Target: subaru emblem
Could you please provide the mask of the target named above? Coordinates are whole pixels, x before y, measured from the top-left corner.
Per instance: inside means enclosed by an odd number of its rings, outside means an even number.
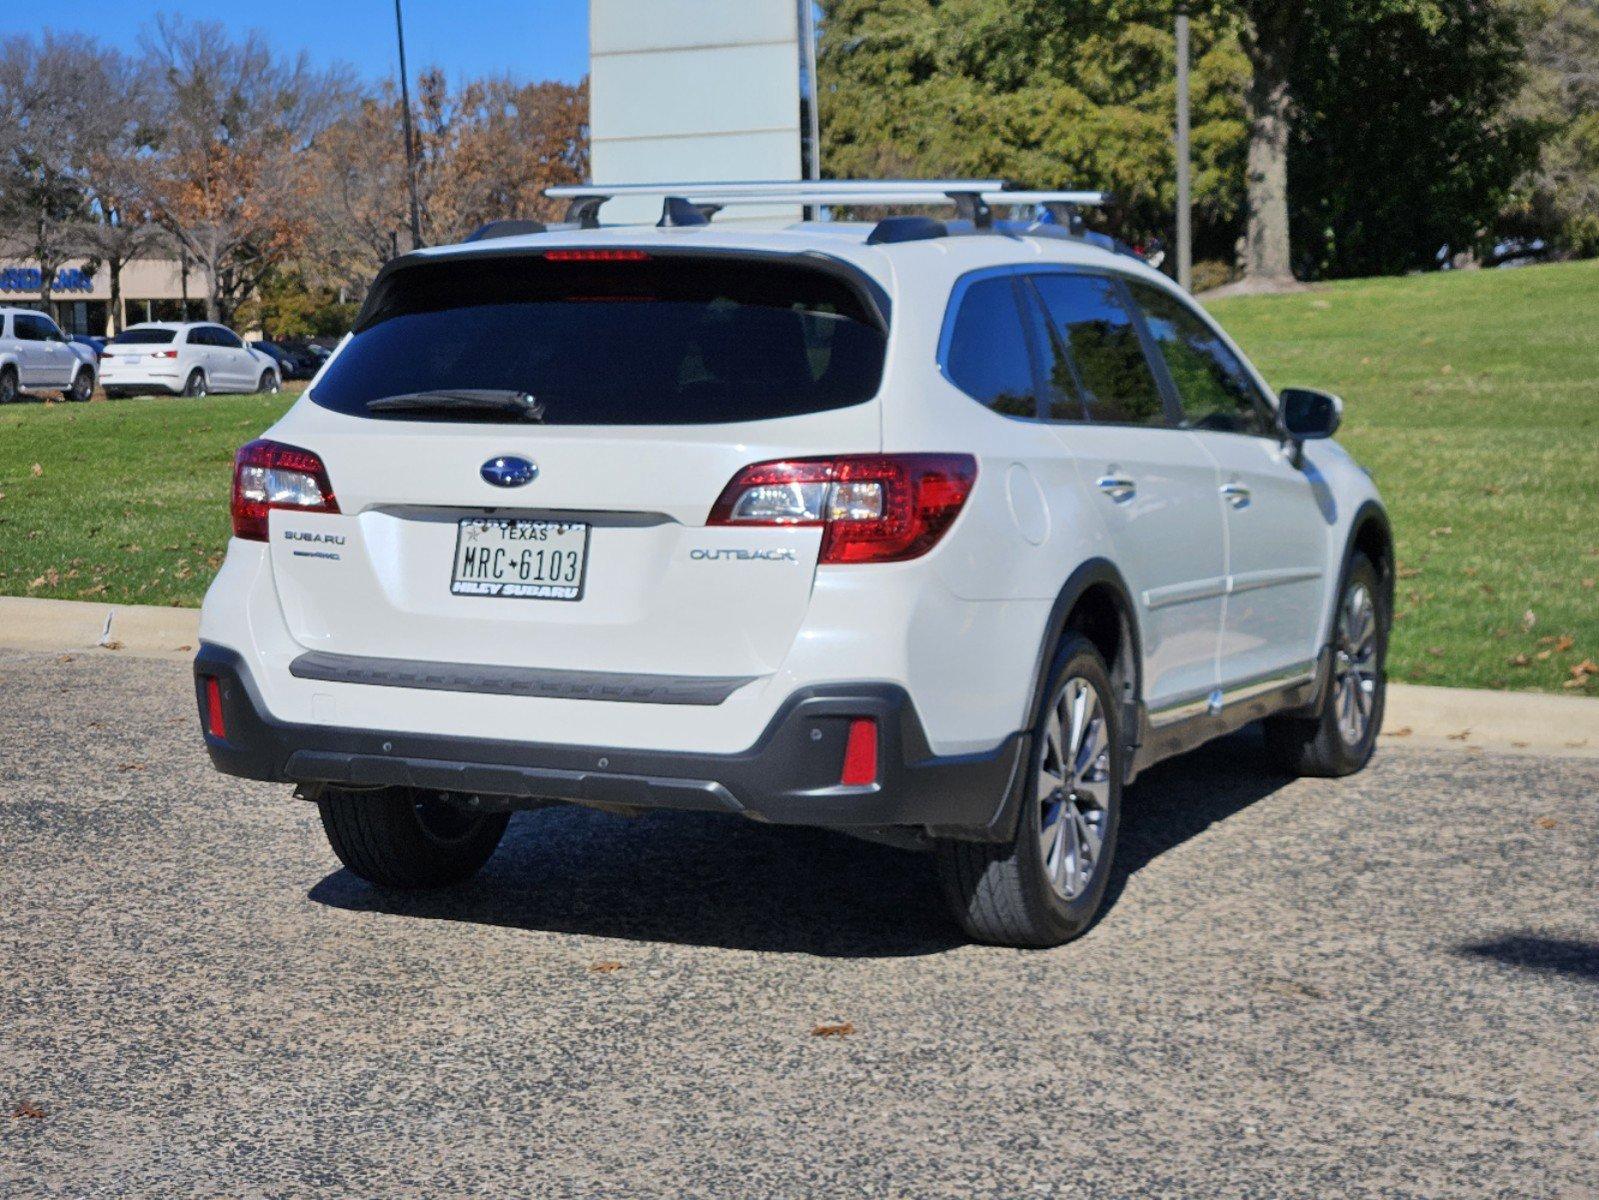
[[[516,456],[499,456],[485,462],[480,469],[480,475],[487,482],[498,487],[519,487],[531,482],[538,476],[538,468],[532,461]]]

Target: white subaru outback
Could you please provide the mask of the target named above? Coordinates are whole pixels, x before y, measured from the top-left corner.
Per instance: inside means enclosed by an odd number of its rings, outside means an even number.
[[[290,784],[317,803],[332,849],[352,872],[384,888],[447,886],[474,873],[495,850],[511,811],[567,802],[619,813],[693,809],[831,829],[932,851],[955,915],[972,937],[1026,947],[1062,943],[1091,924],[1108,884],[1124,786],[1144,767],[1259,719],[1274,760],[1296,774],[1345,775],[1367,763],[1381,723],[1394,565],[1388,522],[1369,476],[1332,440],[1341,405],[1325,392],[1272,390],[1213,321],[1159,273],[1058,223],[994,221],[993,207],[1058,196],[940,181],[788,190],[810,202],[952,197],[968,219],[950,224],[918,216],[773,228],[708,223],[710,210],[779,191],[680,185],[656,227],[600,226],[593,212],[615,189],[571,189],[573,223],[406,254],[382,270],[349,337],[283,419],[236,458],[229,553],[204,605],[195,675],[204,740],[220,771]]]

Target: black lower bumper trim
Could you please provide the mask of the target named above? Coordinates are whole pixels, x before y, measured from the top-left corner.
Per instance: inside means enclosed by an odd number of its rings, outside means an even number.
[[[478,795],[485,807],[526,807],[553,800],[624,809],[670,809],[737,813],[765,821],[857,831],[912,827],[976,841],[1008,839],[1020,766],[1026,759],[1027,735],[1015,732],[989,752],[956,756],[933,755],[913,704],[903,688],[885,683],[805,688],[788,699],[750,749],[734,754],[701,754],[548,744],[282,723],[270,717],[238,653],[204,642],[194,663],[202,732],[205,728],[205,678],[215,678],[220,686],[227,737],[204,736],[214,765],[228,774],[282,782],[352,786],[405,786]],[[850,720],[874,717],[879,730],[879,779],[872,785],[846,787],[838,784]]]

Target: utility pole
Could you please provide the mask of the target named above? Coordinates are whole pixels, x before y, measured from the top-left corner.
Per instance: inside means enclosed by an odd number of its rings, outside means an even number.
[[[1191,185],[1189,50],[1189,17],[1185,8],[1179,7],[1176,18],[1176,176],[1177,194],[1176,231],[1177,281],[1184,290],[1192,290]]]
[[[406,171],[409,195],[411,235],[414,249],[422,246],[416,176],[414,147],[401,7],[401,0],[395,0],[395,9],[399,58],[399,69],[402,100],[402,119],[404,134]]]
[[[819,88],[817,74],[816,32],[814,0],[798,0],[799,6],[801,49],[808,90],[806,135],[809,149],[804,166],[806,179],[820,180]]]

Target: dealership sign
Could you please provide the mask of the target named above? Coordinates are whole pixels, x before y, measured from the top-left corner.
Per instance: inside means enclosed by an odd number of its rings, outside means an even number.
[[[0,292],[38,292],[42,290],[43,274],[40,269],[34,267],[2,266],[0,270]],[[89,292],[93,290],[93,277],[80,268],[64,267],[57,271],[53,287],[54,292]]]

